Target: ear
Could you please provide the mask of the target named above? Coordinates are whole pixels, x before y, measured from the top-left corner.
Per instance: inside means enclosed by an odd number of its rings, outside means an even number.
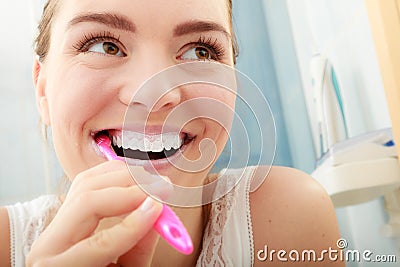
[[[36,58],[33,64],[32,75],[35,88],[36,103],[38,108],[41,119],[41,120],[44,124],[48,126],[50,125],[50,121],[48,103],[46,93],[46,80],[45,73],[43,65],[39,60],[40,59]]]

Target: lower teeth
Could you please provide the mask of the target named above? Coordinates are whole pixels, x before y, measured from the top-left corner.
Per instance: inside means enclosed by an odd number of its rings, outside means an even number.
[[[137,150],[125,149],[113,146],[113,148],[117,154],[118,156],[123,157],[142,160],[154,160],[166,158],[171,156],[175,154],[179,149],[164,150],[160,152],[144,152]]]

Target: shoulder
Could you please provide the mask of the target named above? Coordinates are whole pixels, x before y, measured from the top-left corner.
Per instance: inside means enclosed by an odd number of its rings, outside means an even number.
[[[264,181],[257,190],[251,193],[250,194],[251,199],[254,199],[253,207],[258,206],[259,201],[266,203],[278,205],[283,207],[292,208],[298,205],[305,205],[308,209],[312,207],[317,208],[328,208],[328,206],[333,213],[333,207],[329,197],[324,189],[317,181],[307,174],[296,169],[285,167],[272,166],[268,172],[268,167],[264,166],[259,166],[254,172],[255,177],[262,175],[268,174]]]
[[[250,193],[250,203],[253,228],[253,234],[255,250],[255,266],[260,263],[257,259],[257,251],[263,249],[268,245],[268,249],[278,251],[282,249],[288,252],[294,249],[301,251],[305,249],[314,249],[319,252],[330,247],[336,249],[336,242],[339,238],[339,233],[334,209],[329,197],[324,189],[310,176],[298,170],[284,167],[272,167],[268,175],[265,180],[256,191]],[[255,176],[265,174],[268,167],[259,167],[255,171]],[[331,263],[339,266],[343,266],[341,263]],[[321,266],[326,266],[328,262],[323,262]],[[277,261],[275,266],[280,266]],[[283,267],[286,262],[282,262]],[[300,261],[298,266],[302,266]]]
[[[10,244],[10,233],[9,229],[10,229],[7,209],[4,207],[0,207],[0,243],[3,244]],[[2,245],[1,247],[0,245],[0,266],[9,266],[11,265],[10,260],[10,245],[6,245],[6,246]]]

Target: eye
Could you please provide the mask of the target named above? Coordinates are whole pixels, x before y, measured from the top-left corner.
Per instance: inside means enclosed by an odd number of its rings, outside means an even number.
[[[185,52],[181,57],[181,59],[186,60],[211,60],[213,59],[212,54],[207,48],[203,47],[194,47]]]
[[[118,56],[123,57],[124,55],[124,54],[119,47],[115,44],[111,42],[101,42],[94,44],[90,47],[89,47],[87,51],[89,52],[93,52],[110,55],[114,56]]]
[[[226,50],[222,43],[221,43],[214,37],[208,37],[200,36],[200,38],[196,41],[191,42],[185,45],[181,50],[184,53],[177,57],[177,59],[182,60],[208,61],[219,61],[223,60],[223,59],[226,54]]]
[[[125,53],[126,49],[122,42],[120,41],[120,37],[108,31],[103,32],[97,32],[84,34],[81,39],[77,41],[77,42],[73,47],[77,53],[95,53],[103,55],[113,56],[120,57],[124,57],[128,55]]]

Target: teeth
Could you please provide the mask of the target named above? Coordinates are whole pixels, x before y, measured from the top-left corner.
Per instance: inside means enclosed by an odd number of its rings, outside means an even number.
[[[124,132],[124,139],[121,135],[113,136],[112,140],[114,145],[120,147],[124,149],[139,150],[143,152],[160,152],[164,150],[179,149],[183,143],[183,141],[180,137],[179,133],[166,133],[158,135],[145,135],[140,133],[132,132]]]

